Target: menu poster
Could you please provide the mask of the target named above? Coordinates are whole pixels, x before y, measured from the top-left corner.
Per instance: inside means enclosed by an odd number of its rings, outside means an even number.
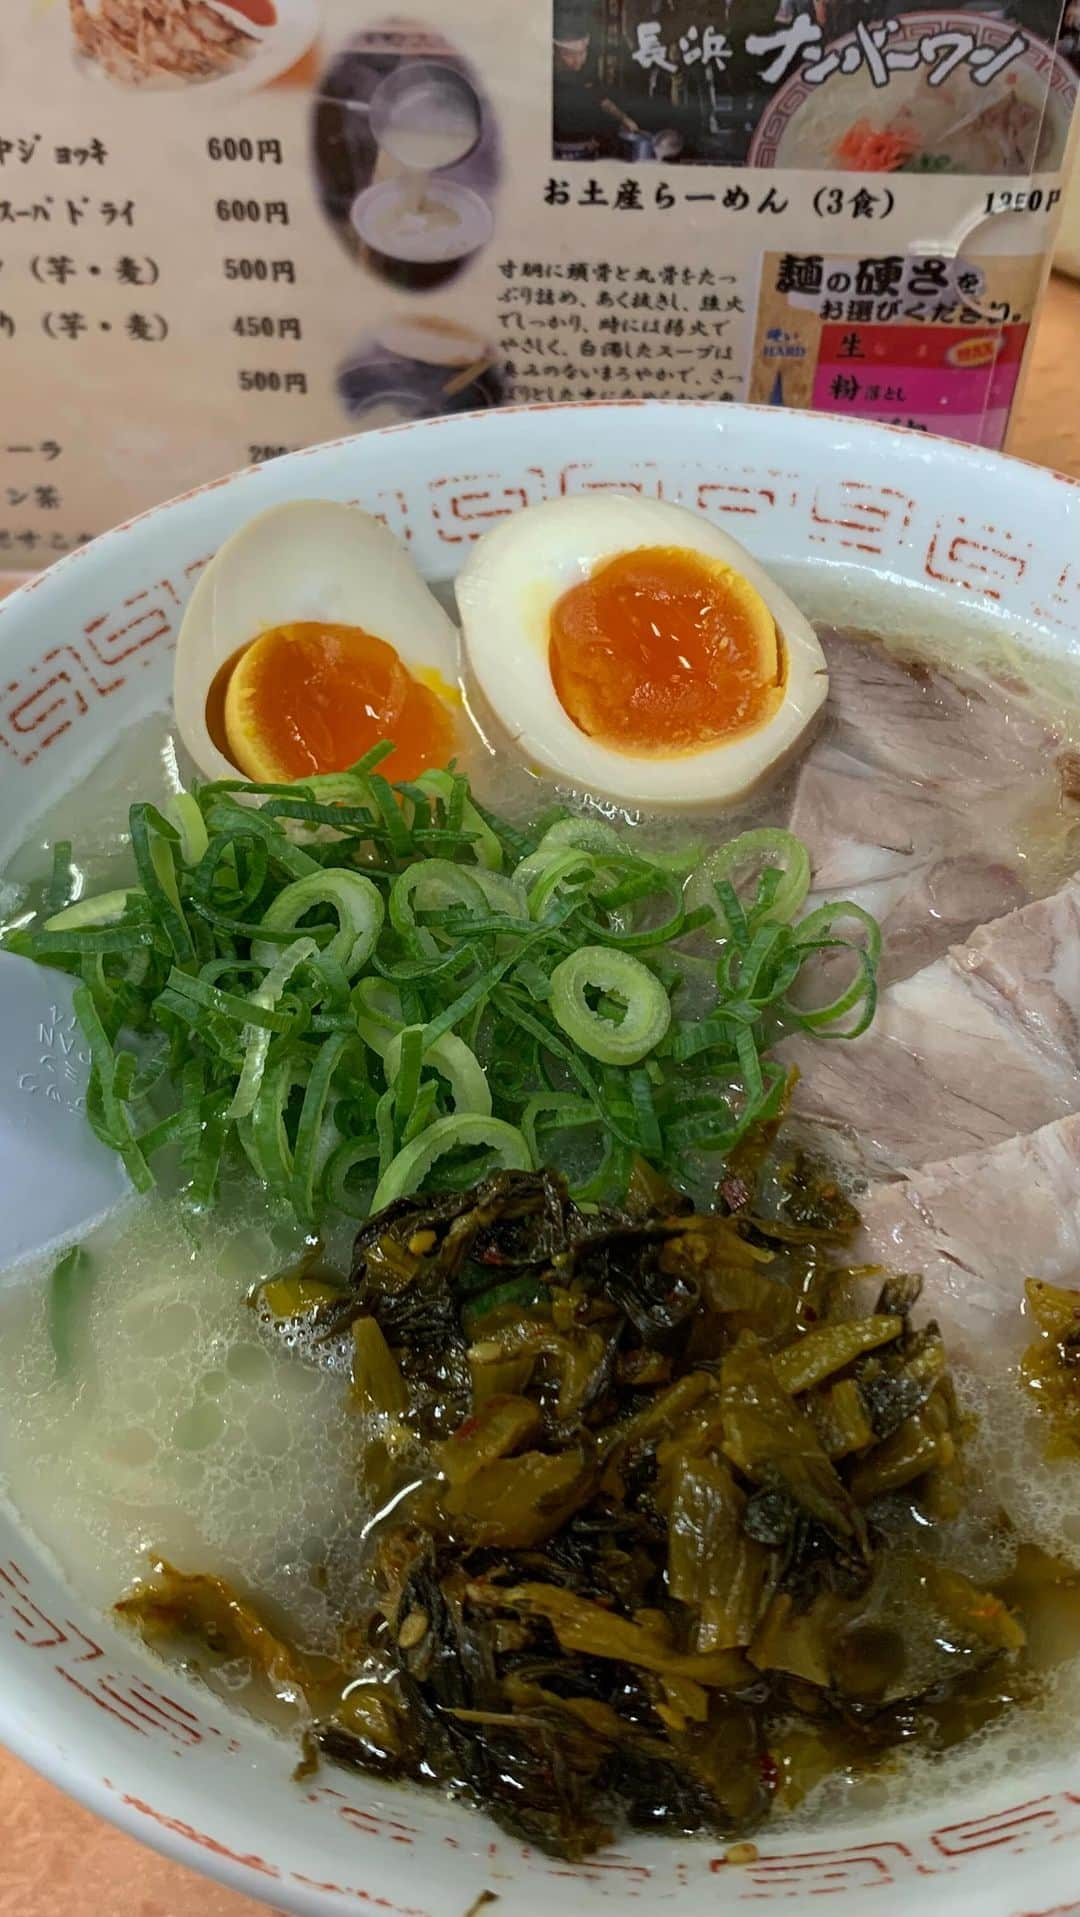
[[[430,0],[404,15],[367,0],[5,0],[0,30],[0,568],[35,569],[148,504],[230,469],[351,430],[514,402],[653,396],[827,408],[1000,445],[1052,239],[1080,65],[1080,0],[951,0],[513,0]]]

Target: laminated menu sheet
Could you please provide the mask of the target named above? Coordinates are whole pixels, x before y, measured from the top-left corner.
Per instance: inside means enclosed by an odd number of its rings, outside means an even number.
[[[367,0],[5,0],[0,30],[0,568],[35,569],[145,506],[230,469],[345,432],[505,403],[655,397],[826,409],[998,447],[1003,441],[1052,241],[1080,64],[1080,0],[998,0],[910,8],[905,0],[436,0],[401,15]]]

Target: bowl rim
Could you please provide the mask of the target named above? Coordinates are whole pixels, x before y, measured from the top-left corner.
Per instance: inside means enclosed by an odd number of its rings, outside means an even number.
[[[666,417],[673,412],[694,411],[714,414],[719,422],[751,414],[775,421],[778,409],[763,403],[717,401],[708,399],[667,400],[624,398],[610,400],[525,402],[410,420],[360,433],[344,433],[202,481],[116,523],[70,553],[61,555],[40,571],[27,575],[0,603],[0,615],[48,581],[65,574],[88,554],[110,545],[118,536],[153,520],[176,507],[265,472],[275,473],[287,465],[341,449],[353,443],[447,428],[457,431],[482,422],[486,430],[501,430],[494,422],[557,414],[651,412]],[[1036,481],[1064,486],[1080,494],[1080,474],[1071,474],[1005,450],[985,448],[905,426],[814,409],[783,409],[785,428],[812,438],[827,427],[839,427],[866,441],[915,443],[930,451],[955,456],[962,465],[1002,465],[1019,469]]]

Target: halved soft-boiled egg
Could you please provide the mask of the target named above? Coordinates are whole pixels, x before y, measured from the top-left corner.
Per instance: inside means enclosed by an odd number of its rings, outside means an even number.
[[[694,512],[657,500],[598,494],[538,505],[508,518],[478,542],[455,584],[467,659],[481,697],[521,751],[553,773],[626,803],[689,806],[736,799],[788,758],[828,695],[825,656],[807,619],[743,546]]]
[[[404,548],[379,521],[357,507],[323,499],[278,505],[253,519],[226,541],[201,575],[181,623],[174,673],[174,702],[180,735],[202,773],[212,777],[243,775],[258,781],[287,782],[345,769],[383,738],[396,747],[380,768],[392,779],[406,779],[453,756],[460,719],[456,630],[421,578]]]

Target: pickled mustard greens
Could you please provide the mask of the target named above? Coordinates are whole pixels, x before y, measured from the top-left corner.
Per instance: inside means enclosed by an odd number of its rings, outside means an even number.
[[[1024,1284],[1027,1308],[1041,1335],[1025,1352],[1022,1365],[1022,1380],[1047,1423],[1045,1451],[1048,1459],[1080,1457],[1080,1291],[1030,1279]]]
[[[224,1169],[246,1157],[268,1189],[312,1229],[333,1211],[359,1217],[429,1182],[459,1188],[493,1166],[521,1169],[575,1160],[574,1191],[581,1200],[622,1200],[636,1155],[685,1187],[702,1155],[723,1156],[782,1107],[786,1077],[769,1050],[791,1028],[851,1039],[873,1018],[880,933],[866,913],[842,900],[797,919],[810,883],[806,850],[786,831],[752,830],[702,855],[655,856],[600,819],[551,815],[527,832],[482,811],[463,776],[447,768],[392,787],[376,769],[390,746],[377,748],[350,771],[283,786],[220,780],[177,795],[165,810],[140,802],[129,815],[135,875],[130,888],[70,901],[71,844],[58,844],[37,922],[8,936],[7,947],[79,976],[75,1006],[93,1058],[87,1115],[99,1137],[120,1154],[137,1189],[155,1183],[154,1160],[169,1150],[195,1207],[213,1202]],[[843,989],[824,1006],[794,986],[839,951],[848,955]]]
[[[353,1607],[333,1657],[312,1657],[260,1613],[259,1598],[163,1564],[116,1607],[153,1642],[235,1661],[296,1706],[310,1767],[322,1752],[376,1774],[440,1785],[481,1806],[513,1834],[558,1856],[577,1858],[606,1843],[621,1825],[738,1837],[831,1775],[871,1771],[900,1746],[944,1750],[1034,1690],[1041,1603],[1080,1623],[1076,1573],[1026,1546],[990,1587],[961,1568],[974,1536],[962,1463],[966,1431],[937,1327],[915,1323],[918,1281],[886,1275],[868,1309],[852,1306],[850,1279],[836,1261],[858,1220],[823,1172],[805,1159],[779,1160],[757,1193],[754,1169],[774,1146],[771,1130],[745,1148],[728,1181],[735,1207],[700,1216],[638,1161],[622,1205],[576,1206],[554,1174],[503,1170],[466,1192],[399,1197],[359,1230],[349,1279],[304,1270],[265,1284],[257,1306],[288,1337],[302,1320],[316,1327],[328,1363],[350,1355],[359,1480],[382,1508],[353,1547]]]

